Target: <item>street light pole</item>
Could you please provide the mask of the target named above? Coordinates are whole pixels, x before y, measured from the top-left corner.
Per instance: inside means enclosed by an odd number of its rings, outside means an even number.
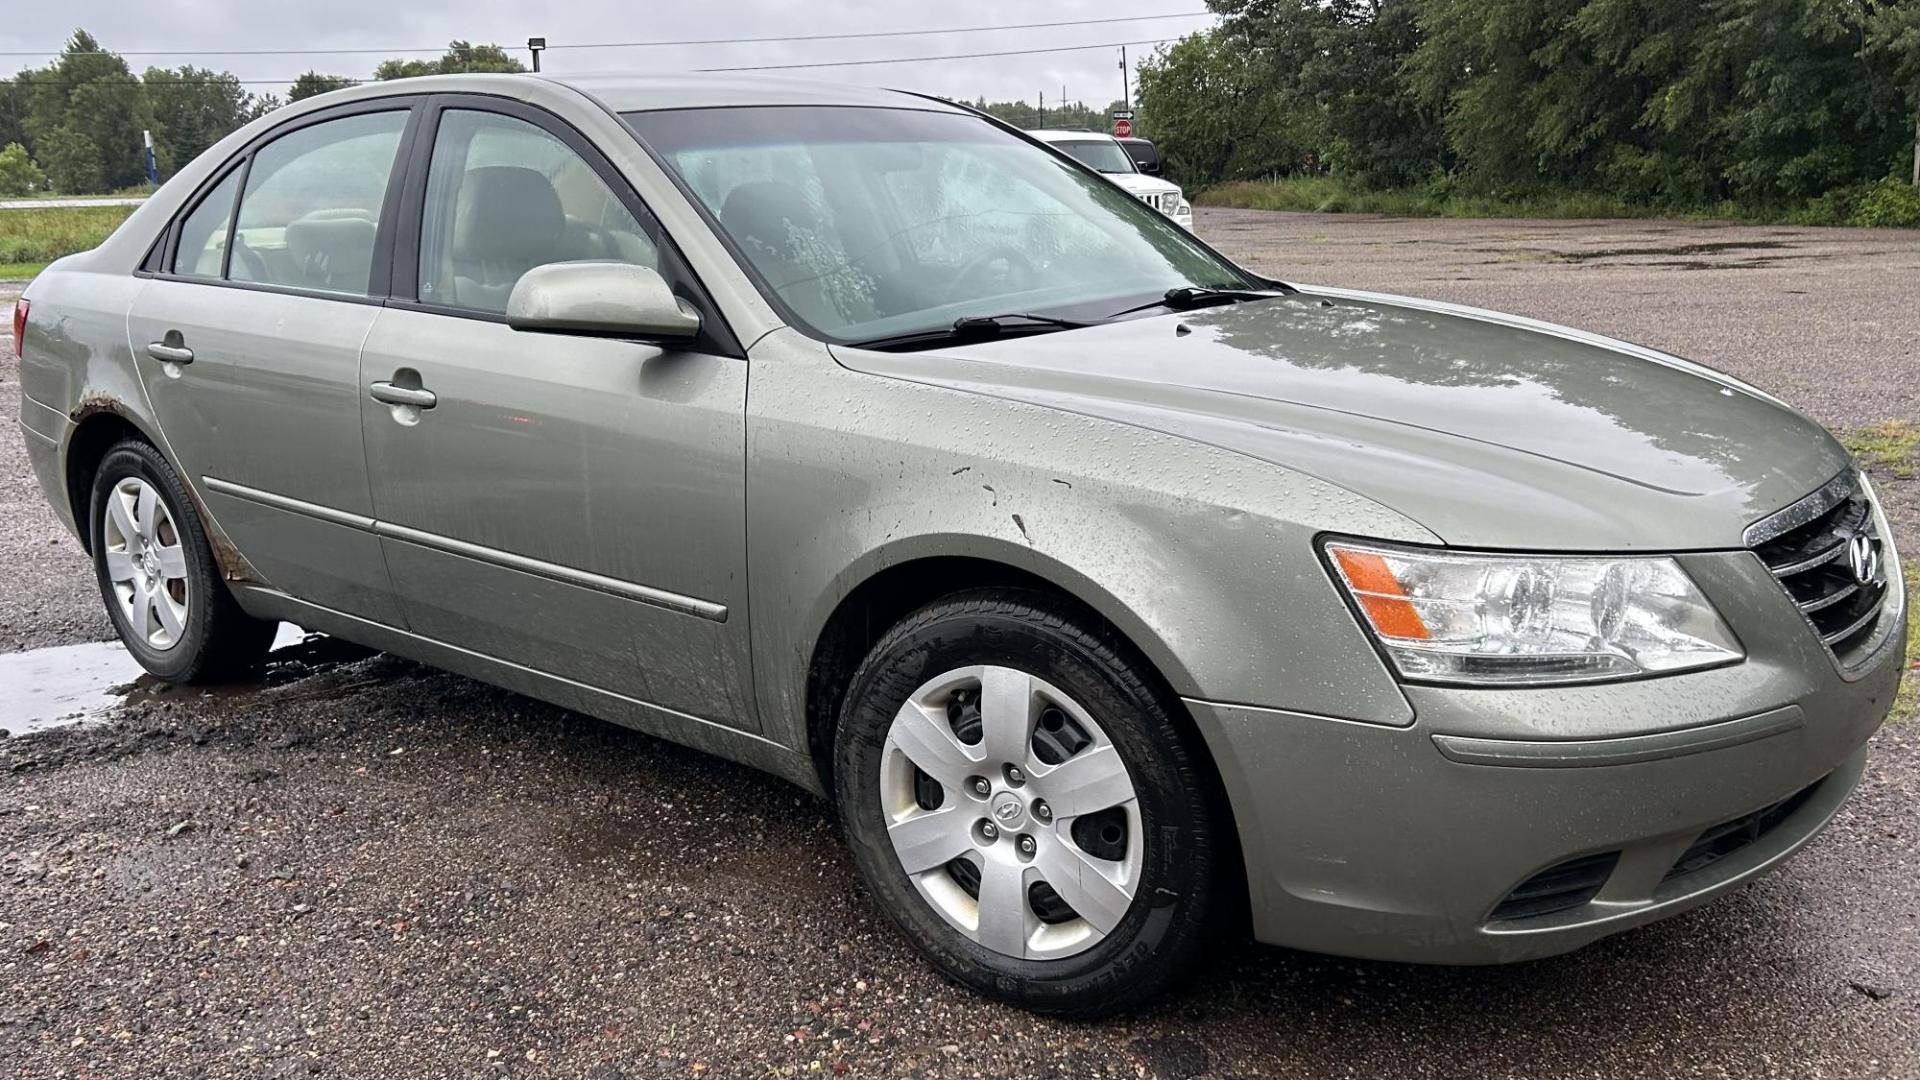
[[[528,42],[528,47],[530,51],[532,60],[532,72],[537,73],[542,71],[541,59],[542,53],[547,46],[546,38],[542,37],[529,37]]]

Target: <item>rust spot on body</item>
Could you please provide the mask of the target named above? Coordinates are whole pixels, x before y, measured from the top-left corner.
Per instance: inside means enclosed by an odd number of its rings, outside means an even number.
[[[89,417],[103,413],[108,413],[126,418],[127,412],[118,400],[109,395],[96,393],[82,394],[81,399],[70,414],[70,419],[76,423]]]

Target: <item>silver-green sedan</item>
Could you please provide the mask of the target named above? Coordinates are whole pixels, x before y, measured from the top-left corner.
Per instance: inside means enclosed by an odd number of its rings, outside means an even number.
[[[766,81],[459,76],[365,86],[303,101],[250,124],[185,168],[99,249],[60,261],[30,285],[16,315],[27,445],[45,492],[94,558],[101,592],[126,647],[155,675],[191,683],[258,662],[280,620],[415,658],[765,769],[833,799],[872,897],[938,969],[969,987],[1045,1010],[1086,1016],[1139,1002],[1238,937],[1362,957],[1472,964],[1541,957],[1695,906],[1769,870],[1816,834],[1854,788],[1901,674],[1904,590],[1886,519],[1849,455],[1813,421],[1734,379],[1645,348],[1486,311],[1270,280],[1237,266],[1083,165],[973,111],[916,95]]]

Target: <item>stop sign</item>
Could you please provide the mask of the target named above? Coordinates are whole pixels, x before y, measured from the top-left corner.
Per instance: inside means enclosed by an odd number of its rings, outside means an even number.
[[[1128,118],[1121,118],[1114,121],[1114,136],[1120,138],[1126,138],[1132,136],[1132,121]]]

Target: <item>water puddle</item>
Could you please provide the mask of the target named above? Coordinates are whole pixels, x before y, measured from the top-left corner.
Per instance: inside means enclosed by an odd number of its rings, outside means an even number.
[[[100,719],[116,707],[140,699],[209,692],[205,688],[177,689],[145,673],[119,641],[110,641],[54,647],[0,655],[0,730],[15,736]],[[253,681],[211,689],[211,693],[228,699],[248,696],[262,689],[311,672],[313,668],[371,655],[365,649],[319,635],[311,635],[291,624],[282,624],[264,670]]]

